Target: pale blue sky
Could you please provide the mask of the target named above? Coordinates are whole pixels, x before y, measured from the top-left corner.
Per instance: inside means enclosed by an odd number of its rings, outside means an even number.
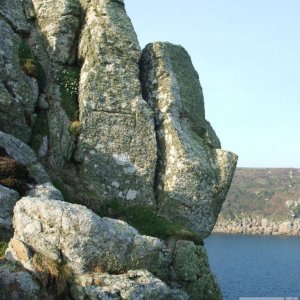
[[[199,74],[205,97],[206,118],[211,122],[222,142],[222,148],[236,152],[239,156],[239,167],[300,167],[300,5],[300,0],[156,0],[147,1],[135,0],[125,0],[126,9],[136,30],[141,47],[152,41],[167,41],[184,46],[190,54],[195,67]]]

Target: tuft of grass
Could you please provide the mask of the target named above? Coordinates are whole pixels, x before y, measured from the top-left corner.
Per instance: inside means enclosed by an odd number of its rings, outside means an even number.
[[[18,54],[20,62],[20,63],[25,73],[29,76],[36,78],[37,81],[40,89],[41,90],[45,87],[46,83],[46,75],[41,65],[33,54],[28,44],[27,44],[23,41],[19,44]]]
[[[69,130],[70,134],[74,135],[75,136],[79,135],[81,127],[81,125],[80,121],[76,121],[78,120],[75,121],[71,121],[69,126]]]
[[[18,192],[21,196],[25,196],[26,194],[27,189],[28,191],[28,185],[27,187],[26,181],[10,177],[4,179],[0,179],[0,184],[10,189],[14,189],[14,190],[18,191]]]
[[[45,289],[53,295],[53,294],[57,297],[54,299],[68,299],[68,294],[69,290],[68,285],[68,281],[73,275],[69,267],[64,264],[60,264],[49,258],[39,253],[35,253],[32,259],[32,263],[36,273],[37,278]]]
[[[26,182],[28,179],[29,175],[27,170],[25,166],[18,162],[14,159],[10,157],[1,156],[0,159],[0,184],[8,188],[13,189],[18,191],[21,196],[25,195],[28,188]]]
[[[25,166],[14,159],[9,157],[0,157],[0,179],[4,179],[8,177],[12,177],[17,178],[21,180],[27,180],[28,176],[28,172]]]
[[[57,82],[60,87],[61,97],[62,103],[61,101],[62,106],[66,113],[70,121],[74,121],[78,120],[78,90],[79,86],[80,68],[76,66],[70,67],[65,67],[58,73],[57,78]]]
[[[8,248],[8,241],[4,241],[0,240],[0,259],[4,257],[6,249]]]
[[[129,224],[134,227],[142,234],[151,236],[159,238],[164,240],[172,238],[177,239],[192,240],[195,244],[199,244],[203,245],[203,241],[196,233],[180,224],[177,224],[168,220],[164,217],[158,215],[156,211],[152,208],[138,205],[127,207],[116,201],[106,204],[106,208],[103,210],[108,216],[124,220]]]

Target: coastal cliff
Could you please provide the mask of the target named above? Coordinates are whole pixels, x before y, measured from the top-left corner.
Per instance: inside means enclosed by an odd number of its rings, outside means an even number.
[[[122,0],[47,0],[3,0],[0,9],[0,217],[1,248],[7,252],[0,262],[0,298],[47,299],[221,299],[222,295],[209,266],[203,240],[211,233],[232,180],[237,160],[236,154],[221,149],[221,144],[211,125],[205,118],[204,100],[198,75],[187,52],[183,47],[169,43],[151,43],[142,51]]]
[[[225,233],[257,234],[278,235],[285,235],[300,236],[300,170],[291,168],[281,169],[271,169],[237,168],[231,187],[228,193],[217,222],[214,228],[214,232]]]

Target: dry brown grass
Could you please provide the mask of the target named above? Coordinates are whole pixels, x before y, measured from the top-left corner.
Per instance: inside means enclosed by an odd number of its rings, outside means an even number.
[[[32,263],[35,269],[37,278],[45,290],[50,294],[55,295],[55,299],[68,299],[69,290],[68,285],[68,281],[73,277],[72,273],[70,269],[67,265],[63,264],[62,265],[43,255],[38,253],[33,255]]]

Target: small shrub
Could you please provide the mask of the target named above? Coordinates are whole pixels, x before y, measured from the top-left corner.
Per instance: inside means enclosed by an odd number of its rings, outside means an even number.
[[[43,255],[38,253],[35,253],[32,259],[32,263],[35,269],[37,278],[45,289],[51,294],[56,296],[55,300],[56,299],[68,299],[68,279],[72,277],[72,273],[70,269],[66,265],[62,265]]]
[[[57,82],[60,87],[61,96],[62,100],[61,104],[67,115],[70,121],[74,121],[78,119],[78,91],[79,85],[80,67],[66,67],[58,73]]]
[[[72,135],[77,136],[80,132],[81,127],[81,123],[78,121],[71,121],[70,125],[69,126],[69,131]]]
[[[11,177],[16,179],[25,180],[25,182],[28,178],[28,172],[25,166],[16,161],[16,160],[9,157],[0,157],[0,179],[4,179],[8,177]]]
[[[27,75],[32,77],[37,78],[37,66],[34,60],[32,59],[24,59],[22,65],[24,71]]]
[[[28,191],[28,185],[27,187],[26,181],[9,177],[8,178],[2,179],[0,179],[0,184],[8,188],[13,189],[17,191],[18,191],[21,196],[25,196],[27,189]]]

